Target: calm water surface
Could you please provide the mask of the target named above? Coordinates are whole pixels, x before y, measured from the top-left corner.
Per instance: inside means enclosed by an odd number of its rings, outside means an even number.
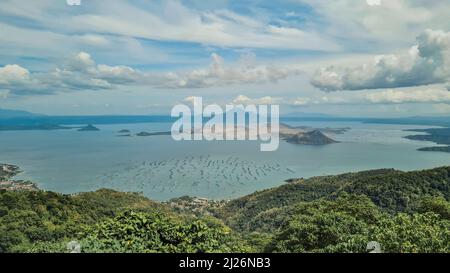
[[[169,136],[133,137],[119,137],[117,133],[120,129],[128,129],[134,134],[144,130],[149,132],[169,130],[171,124],[159,123],[96,126],[102,131],[94,132],[80,132],[73,130],[41,131],[18,131],[0,132],[0,162],[18,165],[25,171],[16,178],[34,180],[43,189],[67,193],[93,190],[104,187],[125,191],[138,191],[153,199],[163,200],[184,195],[199,196],[218,199],[231,198],[244,195],[258,190],[283,184],[285,179],[296,177],[305,177],[380,168],[394,168],[402,170],[409,170],[429,168],[446,165],[450,165],[450,153],[416,151],[418,147],[433,146],[433,143],[409,140],[401,137],[412,133],[402,130],[416,128],[431,128],[427,126],[369,124],[346,122],[302,122],[289,124],[317,127],[351,127],[347,133],[329,136],[342,142],[324,146],[295,145],[281,141],[279,149],[274,152],[259,152],[259,142],[238,141],[230,142],[216,141],[176,142]]]

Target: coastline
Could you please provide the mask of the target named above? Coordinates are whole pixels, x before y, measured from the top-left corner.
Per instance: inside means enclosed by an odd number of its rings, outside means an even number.
[[[382,245],[385,252],[449,252],[448,241],[450,197],[449,193],[450,166],[405,172],[393,169],[382,169],[344,173],[294,180],[279,186],[264,189],[228,200],[210,200],[205,198],[184,196],[166,201],[155,201],[138,192],[113,190],[105,188],[73,194],[64,194],[56,191],[15,189],[11,190],[0,190],[0,218],[4,237],[17,239],[4,241],[0,252],[37,253],[60,253],[67,252],[66,244],[74,240],[82,243],[84,253],[113,252],[121,253],[162,252],[198,252],[197,248],[202,252],[227,252],[260,253],[279,252],[280,247],[291,246],[286,252],[365,252],[367,243],[375,240]],[[182,232],[180,241],[187,236],[203,239],[195,249],[189,240],[187,249],[177,241],[165,240],[161,249],[160,234],[173,234],[173,227]],[[321,238],[310,242],[304,241],[304,230]],[[416,234],[429,234],[433,231],[432,237],[427,236],[418,242]],[[239,241],[242,248],[233,251],[229,246],[235,246]],[[418,230],[413,234],[404,232],[406,224],[406,230]],[[396,237],[385,237],[387,230]],[[108,237],[98,237],[97,234],[104,235],[106,227]],[[287,236],[297,230],[296,237]],[[130,233],[130,222],[134,227]],[[112,249],[111,242],[116,243]]]
[[[22,171],[19,166],[7,164],[0,163],[0,190],[26,190],[33,191],[40,190],[37,184],[31,181],[17,180],[11,179]]]
[[[218,199],[192,195],[182,195],[164,200],[156,200],[144,195],[142,191],[131,191],[100,187],[96,189],[85,191],[81,191],[70,193],[65,193],[53,190],[46,190],[39,187],[37,183],[27,180],[13,180],[15,176],[23,172],[19,166],[0,162],[0,190],[13,191],[32,191],[53,192],[64,195],[75,196],[80,194],[93,193],[99,191],[106,190],[129,194],[137,194],[158,203],[167,205],[180,212],[184,212],[189,211],[193,213],[209,214],[208,210],[211,208],[218,208],[230,202],[241,199],[246,197],[284,187],[285,186],[307,183],[309,181],[320,180],[329,177],[340,177],[351,176],[361,174],[382,174],[386,172],[391,173],[408,173],[421,172],[435,169],[446,168],[450,168],[450,165],[437,166],[433,168],[421,168],[405,171],[392,168],[383,168],[344,172],[336,174],[327,174],[308,177],[293,177],[285,180],[277,186],[268,187],[256,190],[253,192],[236,196],[232,198],[222,198]]]
[[[403,137],[411,140],[424,141],[432,142],[438,145],[442,146],[433,146],[423,147],[416,150],[420,151],[439,152],[443,152],[450,153],[450,128],[444,127],[440,128],[416,129],[409,129],[403,130],[409,132],[418,132],[426,134],[414,135],[409,135]]]

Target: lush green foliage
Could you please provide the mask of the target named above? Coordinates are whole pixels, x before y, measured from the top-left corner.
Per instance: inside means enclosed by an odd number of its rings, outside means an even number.
[[[343,193],[348,193],[368,196],[375,205],[390,213],[403,212],[411,213],[420,211],[424,197],[441,198],[447,202],[450,198],[450,167],[443,167],[434,169],[422,171],[402,172],[390,169],[367,171],[330,176],[316,177],[308,179],[301,179],[296,182],[287,184],[279,187],[258,192],[232,201],[222,208],[216,211],[216,216],[225,220],[228,225],[235,229],[247,232],[254,231],[270,231],[274,228],[278,229],[281,220],[286,218],[290,213],[290,208],[297,203],[303,201],[308,202],[322,198],[332,200]]]
[[[365,252],[368,241],[378,241],[385,252],[450,252],[450,166],[425,171],[403,172],[388,169],[303,179],[275,188],[262,191],[227,202],[213,202],[206,204],[195,214],[183,209],[174,209],[171,203],[156,203],[138,194],[103,190],[75,195],[64,195],[50,192],[34,191],[0,191],[0,252],[66,252],[66,243],[72,240],[80,241],[83,252],[243,252],[256,251],[279,252]],[[192,203],[187,200],[176,202],[179,206]]]
[[[156,212],[148,213],[136,213],[131,211],[122,214],[112,219],[108,219],[101,223],[88,228],[81,237],[82,247],[84,252],[173,252],[177,253],[182,252],[192,253],[205,252],[236,252],[250,250],[246,248],[232,234],[231,230],[227,227],[218,223],[209,223],[203,220],[198,219],[186,222],[174,220],[164,214]]]
[[[57,240],[61,240],[76,233],[81,231],[82,225],[87,225],[95,223],[102,219],[113,216],[125,209],[131,208],[143,210],[162,207],[160,205],[145,198],[137,194],[131,194],[117,192],[109,190],[101,190],[90,193],[85,193],[74,196],[64,195],[51,192],[35,191],[3,191],[0,191],[0,252],[11,251],[23,251],[29,248],[32,243],[42,241],[49,242]]]
[[[442,252],[446,253],[450,252],[450,221],[442,219],[440,216],[431,212],[421,214],[410,214],[400,213],[393,217],[383,217],[372,230],[372,238],[381,243],[385,252],[408,253],[419,253],[432,252],[430,253]]]
[[[330,201],[322,199],[310,202],[302,202],[296,205],[291,211],[291,215],[267,248],[268,252],[332,252],[336,251],[343,252],[363,252],[368,241],[369,233],[369,226],[375,224],[381,215],[379,211],[367,197],[361,196],[346,195],[339,198],[334,201]]]
[[[321,199],[311,202],[302,202],[296,205],[291,217],[267,246],[265,251],[274,252],[366,252],[367,242],[376,241],[380,243],[384,252],[450,252],[450,222],[431,212],[410,214],[400,213],[393,216],[380,210],[367,197],[345,194],[333,201]]]
[[[450,220],[450,202],[448,202],[442,197],[437,197],[433,198],[431,197],[427,197],[423,199],[418,208],[419,213],[420,212],[432,212],[442,217],[443,219]]]

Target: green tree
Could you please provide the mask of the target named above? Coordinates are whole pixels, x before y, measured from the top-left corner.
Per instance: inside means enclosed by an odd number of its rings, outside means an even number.
[[[411,215],[400,213],[393,217],[383,217],[372,230],[372,238],[376,241],[380,243],[384,252],[407,253],[450,252],[450,222],[442,219],[436,214],[429,212],[422,214],[416,213]]]
[[[423,213],[428,212],[433,212],[443,218],[443,219],[450,220],[450,202],[446,201],[445,198],[441,197],[428,197],[423,199],[419,206],[418,211]]]
[[[369,238],[369,226],[377,222],[382,215],[378,208],[367,197],[359,195],[354,195],[344,194],[333,201],[321,199],[311,202],[305,202],[299,203],[293,211],[292,219],[284,226],[267,247],[266,251],[273,252],[364,252]]]
[[[83,234],[81,240],[83,251],[88,252],[178,252],[182,253],[189,252],[221,252],[244,251],[246,248],[235,238],[230,229],[222,225],[213,225],[209,224],[203,220],[183,221],[175,220],[159,212],[145,213],[140,213],[131,211],[127,211],[112,219],[108,219],[101,223],[88,228]]]

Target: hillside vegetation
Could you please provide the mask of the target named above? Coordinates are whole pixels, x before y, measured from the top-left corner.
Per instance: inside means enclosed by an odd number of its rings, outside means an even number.
[[[403,172],[391,169],[384,169],[317,177],[306,179],[301,179],[279,187],[261,191],[233,200],[216,212],[217,216],[223,219],[234,228],[244,231],[272,229],[273,225],[254,225],[254,221],[259,221],[266,216],[274,221],[279,217],[270,217],[269,214],[277,215],[288,210],[298,202],[308,202],[323,198],[329,200],[333,200],[342,193],[346,193],[366,196],[379,208],[388,213],[404,212],[411,213],[417,211],[424,197],[441,197],[448,201],[450,197],[450,166],[421,171]]]
[[[70,195],[39,191],[0,191],[0,252],[66,252],[66,243],[75,239],[81,244],[83,252],[367,252],[367,242],[378,241],[385,252],[450,252],[450,166],[422,171],[404,172],[386,169],[294,180],[282,186],[257,192],[228,202],[203,202],[200,210],[189,206],[190,198],[162,203],[154,202],[136,193],[124,193],[105,189],[93,192]]]

